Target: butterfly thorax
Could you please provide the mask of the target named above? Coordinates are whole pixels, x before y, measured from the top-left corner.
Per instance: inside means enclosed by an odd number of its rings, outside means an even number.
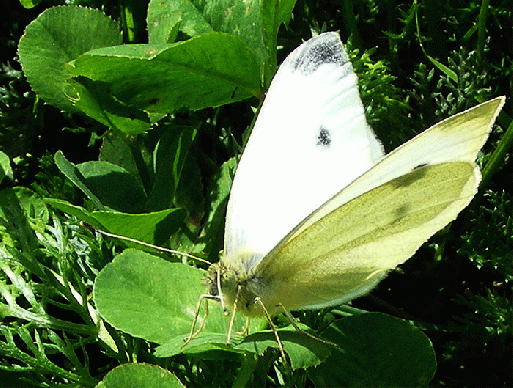
[[[265,286],[255,273],[254,268],[247,265],[256,254],[247,251],[234,257],[224,258],[218,263],[211,265],[206,278],[207,288],[207,293],[211,296],[216,297],[223,300],[224,305],[233,309],[236,300],[236,311],[248,316],[260,316],[264,315],[260,304],[256,303],[256,298],[262,296]]]

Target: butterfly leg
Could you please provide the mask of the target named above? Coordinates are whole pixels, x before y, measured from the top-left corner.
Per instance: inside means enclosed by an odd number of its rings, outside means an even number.
[[[247,336],[249,332],[250,321],[250,317],[246,317],[246,322],[245,327],[242,333],[240,333],[244,336]]]
[[[275,336],[279,351],[280,351],[282,358],[284,364],[288,363],[287,362],[286,356],[284,350],[283,344],[281,340],[277,331],[276,327],[272,321],[271,317],[265,306],[261,300],[260,297],[256,297],[255,302],[259,304],[261,307],[264,313]]]
[[[292,325],[295,329],[310,338],[327,345],[333,346],[338,348],[338,345],[332,342],[323,339],[313,335],[300,328],[297,324],[296,320],[292,315],[283,305],[279,304],[279,307]]]
[[[208,316],[208,299],[211,299],[210,295],[201,295],[198,300],[197,305],[195,309],[194,317],[190,333],[188,337],[184,338],[184,344],[180,347],[182,348],[184,347],[203,330],[205,324]],[[195,332],[195,327],[198,320],[201,304],[204,298],[205,300],[205,312],[204,317],[201,323],[199,328]]]
[[[237,306],[237,304],[239,300],[240,291],[241,289],[239,285],[237,291],[234,301],[232,314],[230,318],[229,325],[226,342],[226,345],[229,345],[233,328]]]

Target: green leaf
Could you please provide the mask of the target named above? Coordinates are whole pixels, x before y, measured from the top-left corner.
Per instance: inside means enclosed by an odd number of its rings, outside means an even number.
[[[19,235],[18,237],[25,241],[29,241],[33,239],[33,229],[39,232],[43,231],[49,220],[49,212],[43,199],[33,191],[25,187],[15,187],[0,191],[0,217],[9,223],[4,224],[0,224],[0,234],[15,231],[5,226],[11,224]],[[32,223],[29,227],[28,220]],[[25,237],[20,235],[25,233]],[[5,237],[2,242],[6,242]]]
[[[95,218],[91,217],[88,211],[82,207],[73,205],[66,201],[54,198],[45,198],[44,201],[49,205],[63,212],[71,215],[82,221],[83,221],[92,226],[99,229],[105,229]]]
[[[122,39],[117,24],[100,11],[88,8],[71,6],[62,6],[47,9],[28,25],[23,36],[20,40],[18,51],[23,70],[33,90],[48,103],[64,110],[76,111],[70,100],[76,97],[76,91],[71,80],[72,75],[65,70],[65,64],[92,49],[122,44]]]
[[[232,158],[224,163],[213,178],[208,190],[207,203],[211,205],[208,210],[208,218],[205,223],[205,227],[202,235],[205,240],[205,251],[209,253],[208,259],[213,260],[218,258],[219,252],[222,248],[221,243],[223,240],[226,210],[227,204],[233,177],[237,162],[235,158]]]
[[[373,387],[387,387],[426,386],[433,377],[436,369],[436,363],[434,351],[431,343],[427,337],[410,323],[381,313],[365,313],[343,318],[335,321],[321,336],[339,345],[339,349],[334,349],[326,362],[317,367],[308,370],[308,375],[318,386]]]
[[[317,339],[312,338],[290,326],[289,327],[277,330],[278,334],[283,345],[284,349],[290,360],[290,364],[293,370],[300,369],[304,369],[320,365],[329,355],[333,348],[331,345],[324,343]],[[245,337],[243,341],[235,346],[236,349],[242,349],[262,355],[267,348],[278,348],[275,334],[271,331],[267,330],[251,334]],[[309,329],[304,325],[300,325],[304,329]]]
[[[143,133],[150,129],[150,120],[148,114],[142,110],[127,106],[118,100],[112,95],[108,85],[100,82],[94,82],[84,77],[78,77],[69,82],[73,83],[76,94],[76,98],[73,99],[73,106],[85,114],[110,128],[115,129],[125,134],[132,135]]]
[[[0,191],[0,244],[1,262],[10,257],[16,260],[35,275],[40,277],[44,277],[44,272],[39,262],[33,258],[38,247],[38,243],[35,231],[43,234],[49,218],[49,212],[44,202],[38,195],[28,188],[20,187],[6,189]],[[7,316],[11,315],[10,308],[11,303],[5,304],[0,302],[0,316]],[[13,252],[17,247],[20,251],[15,254],[9,254],[9,247],[13,247]],[[5,280],[0,283],[5,288]],[[2,291],[4,298],[8,294]]]
[[[20,3],[24,8],[29,9],[33,8],[34,7],[39,4],[42,0],[20,0]]]
[[[83,178],[83,182],[88,188],[104,205],[117,210],[125,212],[135,213],[143,211],[145,203],[147,199],[143,188],[138,180],[124,168],[108,162],[98,161],[90,161],[75,166]]]
[[[263,70],[263,84],[268,87],[275,73],[277,65],[277,35],[281,24],[286,23],[290,20],[296,0],[290,0],[278,1],[270,0],[262,2],[260,13],[261,30],[258,34],[262,34],[261,40],[263,43],[259,52],[259,57],[262,58]]]
[[[61,151],[58,151],[54,156],[55,163],[61,172],[77,186],[98,208],[103,210],[104,206],[101,202],[99,198],[88,188],[84,178],[76,166],[72,163],[67,160]]]
[[[72,69],[76,76],[85,77],[105,85],[114,98],[128,105],[151,112],[170,113],[184,107],[195,110],[242,100],[260,94],[260,71],[254,54],[243,41],[234,36],[220,33],[210,33],[170,45],[159,46],[149,45],[125,45],[89,51],[75,60]]]
[[[454,82],[458,84],[458,77],[455,71],[454,71],[445,65],[426,53],[427,58],[443,73],[450,79]]]
[[[172,206],[173,200],[189,150],[197,132],[195,129],[188,127],[174,127],[172,131],[165,132],[160,139],[154,154],[155,180],[146,208],[148,210],[158,210]]]
[[[296,4],[296,0],[283,0],[278,3],[278,8],[276,13],[277,29],[279,29],[280,25],[283,24],[288,24],[292,16],[292,11]]]
[[[186,211],[182,209],[169,209],[161,211],[141,214],[131,214],[116,212],[102,211],[92,212],[90,216],[106,228],[108,232],[156,245],[164,245],[171,235],[178,230],[183,223],[186,215]]]
[[[155,353],[156,357],[169,357],[181,353],[192,355],[201,355],[201,359],[218,359],[231,358],[230,354],[223,354],[219,352],[235,353],[250,352],[262,356],[268,348],[279,349],[275,334],[270,330],[258,331],[244,337],[237,333],[233,333],[229,345],[226,345],[226,333],[213,333],[205,330],[183,347],[184,336],[177,336],[158,347]],[[317,366],[328,357],[334,347],[306,335],[290,326],[276,330],[290,360],[290,364],[293,370]],[[305,325],[299,324],[304,329],[308,329]],[[256,321],[265,322],[263,318]]]
[[[118,388],[122,387],[139,388],[150,388],[154,387],[165,388],[183,388],[184,386],[175,375],[160,366],[140,363],[133,363],[129,364],[123,364],[111,370],[97,386],[97,388]]]
[[[201,174],[200,162],[198,160],[197,154],[193,153],[189,153],[183,167],[179,182],[175,193],[174,202],[175,206],[186,209],[188,213],[187,224],[195,230],[204,226],[205,222],[203,218],[205,211],[205,203],[203,185],[203,178]]]
[[[128,249],[103,268],[97,277],[94,286],[94,298],[97,308],[104,319],[116,328],[137,337],[161,344],[174,337],[181,336],[182,340],[189,335],[197,302],[205,287],[203,283],[204,271],[182,264],[169,262],[157,257],[135,250]],[[221,308],[213,302],[203,331],[227,335],[229,317],[225,317]],[[245,319],[238,315],[234,327],[234,331],[241,331],[245,325]],[[203,312],[198,319],[203,320]]]
[[[138,140],[138,138],[132,138],[115,131],[110,131],[103,136],[103,140],[98,159],[102,161],[109,162],[123,168],[136,178],[140,177],[141,173],[136,160],[132,152],[130,144],[132,144]],[[141,150],[143,147],[140,143],[136,143],[135,146],[140,156]],[[142,168],[146,170],[146,165],[142,163]]]
[[[205,18],[202,13],[201,6],[201,2],[185,0],[151,0],[148,7],[148,25],[150,44],[154,40],[164,43],[169,42],[166,38],[171,30],[174,21],[180,20],[179,29],[189,36],[192,37],[203,34],[209,33],[214,31],[211,25]],[[210,6],[214,5],[214,2],[210,2]]]
[[[230,344],[226,345],[226,333],[214,333],[203,331],[193,338],[193,340],[186,344],[184,340],[189,335],[179,335],[172,338],[168,341],[157,347],[155,351],[155,356],[161,358],[174,356],[181,353],[189,355],[194,355],[203,360],[207,359],[212,360],[238,359],[239,355],[247,351],[238,349],[233,345],[241,342],[241,337],[237,335],[232,336]],[[255,354],[255,349],[249,351]]]
[[[264,64],[270,60],[273,73],[275,68],[276,34],[280,24],[290,19],[295,0],[254,2],[223,0],[205,2],[200,0],[151,0],[148,10],[148,24],[150,43],[167,43],[171,41],[167,36],[173,36],[174,32],[168,33],[175,28],[190,37],[194,37],[216,31],[230,34],[236,36],[246,43],[248,48],[255,54],[256,63],[259,68],[263,68]]]
[[[482,181],[480,185],[480,190],[484,190],[487,186],[491,179],[499,170],[503,165],[504,162],[507,157],[507,152],[511,149],[513,142],[513,121],[510,121],[507,127],[505,132],[502,136],[493,153],[488,160],[482,172]],[[501,120],[501,117],[498,118]],[[503,113],[500,115],[504,115]]]
[[[0,181],[1,183],[6,176],[12,180],[13,178],[13,172],[10,164],[10,160],[9,156],[2,151],[0,151]]]
[[[251,2],[223,0],[207,2],[192,0],[196,7],[214,31],[221,32],[233,35],[245,42],[247,46],[255,55],[256,63],[260,69],[268,58],[267,53],[267,44],[264,33],[265,29],[264,25],[269,21],[264,18],[263,8],[267,5],[273,8],[273,12],[275,6],[274,2]],[[181,3],[186,3],[186,1],[182,0]],[[272,22],[275,22],[273,17]]]
[[[122,236],[155,245],[161,246],[165,244],[171,235],[177,231],[183,223],[186,216],[186,211],[182,209],[168,209],[158,212],[138,214],[132,214],[109,211],[99,211],[89,212],[81,207],[72,205],[66,201],[50,198],[46,198],[44,202],[55,208],[72,215],[98,229]]]
[[[149,44],[157,45],[162,44],[173,43],[176,39],[178,31],[182,24],[183,20],[181,11],[176,9],[174,5],[169,1],[158,1],[152,0],[148,6],[147,22],[148,30],[148,38]],[[208,32],[212,32],[211,28],[200,19],[206,27],[205,33]],[[188,24],[192,22],[192,18],[186,16]],[[196,34],[190,34],[191,37]],[[195,9],[193,12],[198,13]],[[190,3],[185,4],[190,5]]]

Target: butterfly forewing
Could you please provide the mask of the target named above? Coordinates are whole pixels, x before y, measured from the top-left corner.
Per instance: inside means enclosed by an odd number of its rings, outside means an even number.
[[[225,230],[225,247],[226,261],[240,249],[249,248],[264,255],[278,243],[294,226],[350,182],[369,168],[383,155],[382,147],[366,123],[363,106],[359,97],[356,77],[337,33],[326,33],[310,40],[296,49],[282,64],[272,83],[238,167],[231,190]]]

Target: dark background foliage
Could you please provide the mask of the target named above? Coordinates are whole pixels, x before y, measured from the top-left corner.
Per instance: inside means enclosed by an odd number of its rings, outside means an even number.
[[[331,1],[297,0],[289,26],[282,26],[278,35],[278,63],[313,32],[338,31],[351,50],[369,120],[388,151],[440,120],[495,96],[506,95],[507,101],[499,123],[503,129],[494,132],[485,147],[482,162],[486,164],[510,122],[512,89],[513,24],[511,0],[489,2],[428,0],[410,1]],[[512,364],[512,218],[512,191],[513,163],[510,156],[505,156],[467,212],[452,224],[451,228],[436,236],[413,258],[387,278],[372,294],[353,303],[355,307],[383,312],[417,322],[434,344],[439,367],[431,386],[468,387],[513,387]],[[47,104],[36,96],[25,79],[17,55],[17,46],[25,27],[45,9],[65,2],[42,1],[27,9],[15,0],[3,0],[0,30],[0,148],[11,160],[12,178],[3,180],[0,188],[25,187],[45,198],[60,198],[77,205],[90,206],[86,197],[61,174],[54,162],[54,154],[60,149],[74,164],[97,160],[109,129],[89,118],[76,113],[63,112]],[[1,366],[8,371],[0,373],[0,387],[7,380],[11,386],[64,384],[77,381],[63,371],[80,376],[79,383],[90,387],[116,364],[134,360],[156,362],[145,342],[121,333],[114,337],[126,345],[126,359],[110,354],[94,340],[80,306],[69,307],[64,299],[57,303],[27,305],[27,312],[39,306],[46,316],[69,323],[45,334],[62,338],[43,352],[56,368],[44,369],[45,363],[32,363],[0,347]],[[254,116],[251,108],[259,105],[255,99],[195,112],[178,112],[172,119],[174,123],[182,121],[200,129],[192,147],[196,155],[203,187],[207,187],[222,164],[240,151]],[[118,243],[91,234],[61,212],[51,216],[55,231],[38,243],[41,258],[51,259],[59,227],[68,236],[79,264],[76,268],[64,261],[57,266],[70,277],[77,290],[89,295],[96,273],[112,258]],[[147,43],[145,24],[147,3],[143,1],[104,1],[72,1],[73,4],[101,9],[127,31],[126,14],[134,15],[132,34],[125,34],[125,43]],[[202,367],[212,374],[193,375],[195,362],[184,358],[164,366],[184,376],[190,386],[223,385],[224,379],[238,368],[232,364],[215,365],[206,363]],[[207,220],[208,197],[206,188],[197,198],[180,198],[189,209],[188,234],[199,235]],[[48,274],[17,268],[17,274],[29,284],[38,284],[33,295],[40,296],[54,287]],[[8,317],[1,324],[4,331],[19,330],[16,344],[22,352],[30,347],[20,332],[32,330],[31,320]],[[171,120],[167,118],[138,139],[151,151]],[[289,383],[308,386],[312,383],[299,370]],[[212,236],[211,259],[222,247],[222,236]],[[79,360],[69,360],[69,349],[80,350]],[[309,319],[310,313],[298,313],[299,319]],[[87,258],[80,252],[88,244]],[[3,274],[2,284],[11,284]],[[256,370],[266,377],[267,370]],[[175,367],[181,362],[186,370]]]

